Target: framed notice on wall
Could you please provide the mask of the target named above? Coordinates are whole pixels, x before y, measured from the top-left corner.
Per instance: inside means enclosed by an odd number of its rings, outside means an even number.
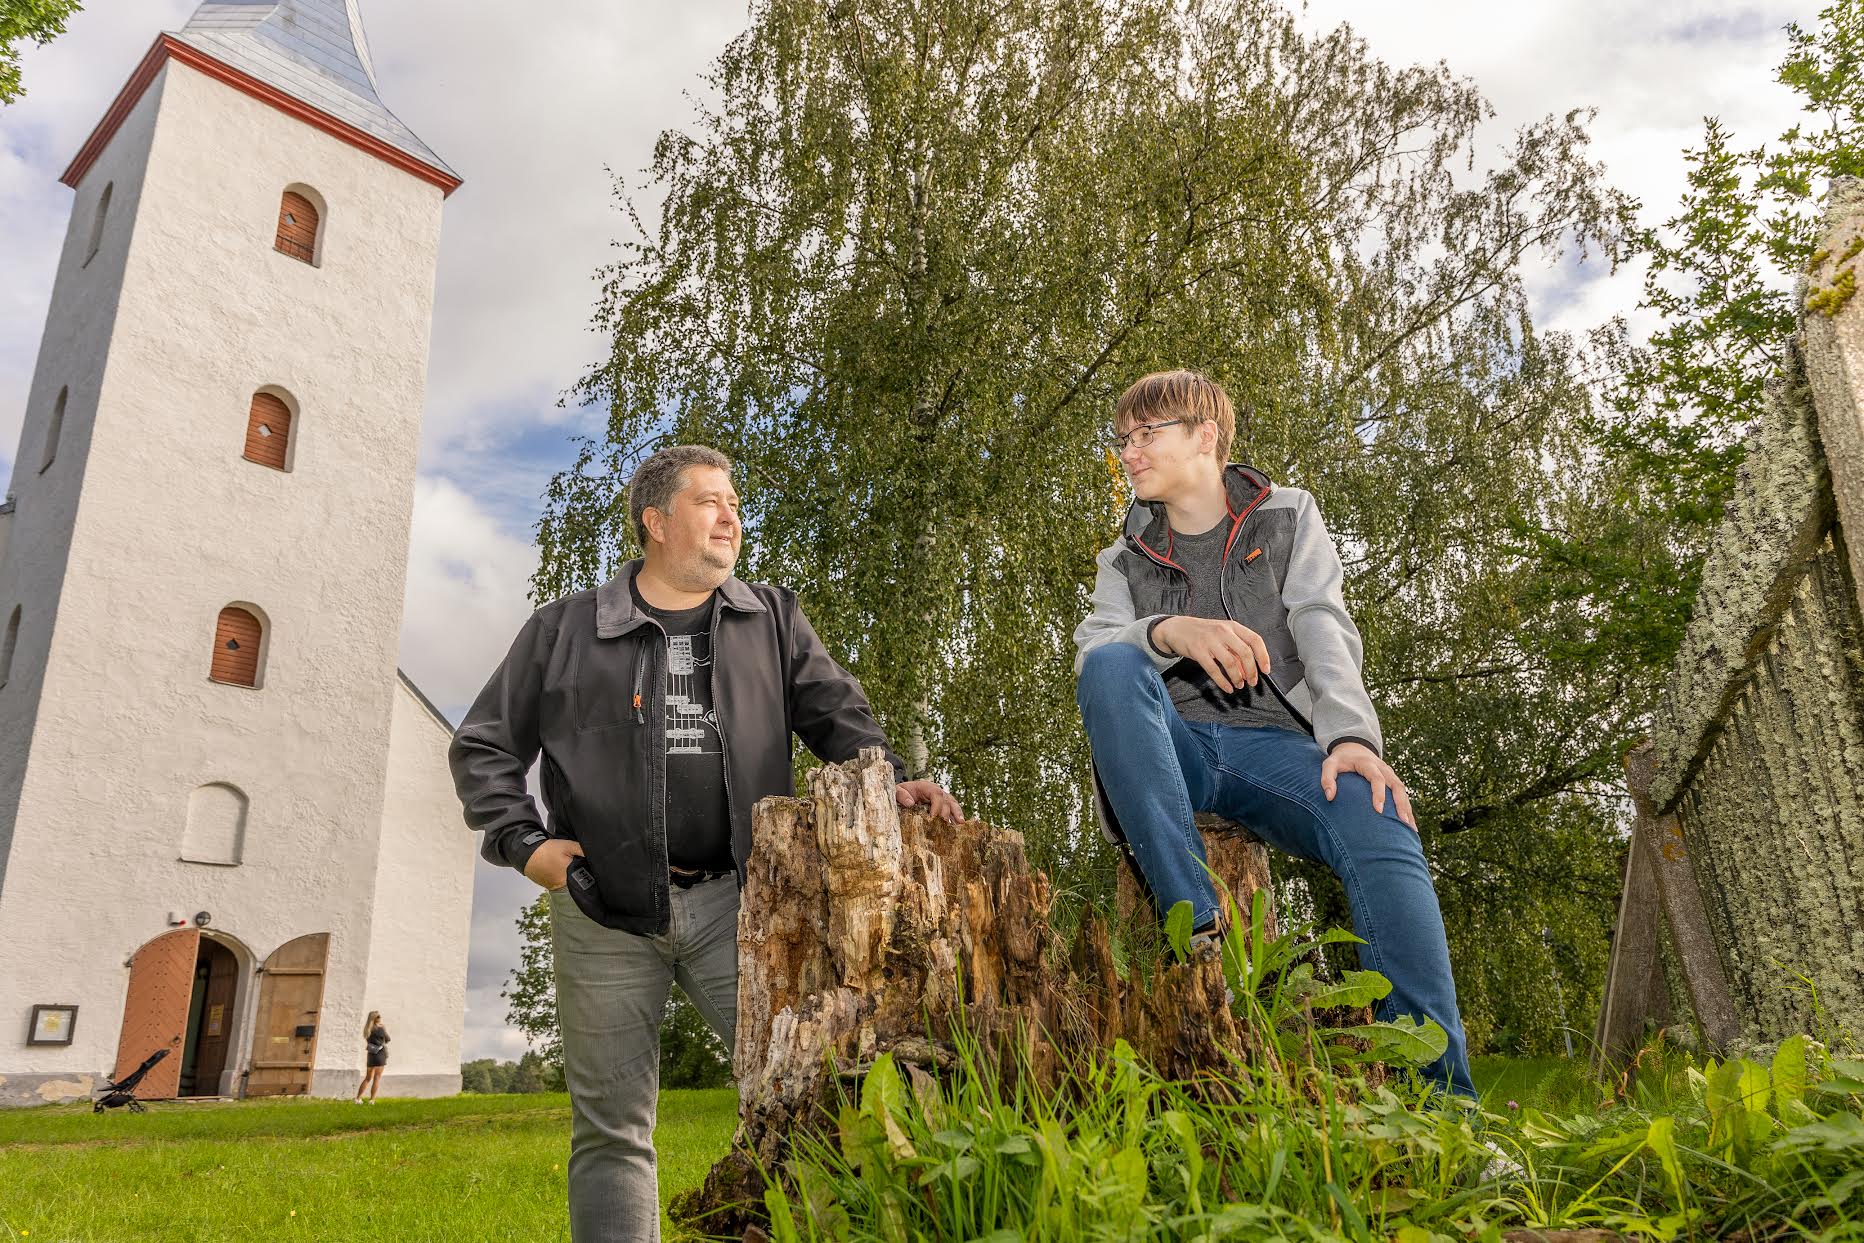
[[[27,1044],[32,1045],[66,1045],[72,1043],[78,1006],[74,1004],[40,1004],[32,1007]]]

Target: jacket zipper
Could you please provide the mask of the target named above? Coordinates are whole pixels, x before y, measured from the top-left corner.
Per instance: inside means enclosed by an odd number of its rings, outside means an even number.
[[[670,886],[666,837],[665,792],[666,785],[665,768],[664,707],[660,715],[662,728],[654,731],[648,740],[650,781],[657,781],[656,822],[652,827],[661,846],[660,867],[652,883],[657,914],[666,921],[666,928],[670,928]],[[654,650],[649,639],[643,643],[636,665],[632,703],[637,724],[645,724],[642,689],[646,666],[650,663]],[[663,648],[667,641],[664,628],[650,617],[645,623],[660,635]]]
[[[729,748],[726,736],[726,726],[719,705],[716,691],[717,653],[718,649],[717,638],[720,617],[724,607],[722,599],[714,603],[710,632],[712,658],[708,673],[709,691],[721,747],[721,770],[727,813],[727,830],[730,837],[730,850],[734,864],[734,869],[738,871],[740,884],[744,882],[742,872],[743,864],[738,860],[735,837],[735,817],[732,804],[730,776]]]

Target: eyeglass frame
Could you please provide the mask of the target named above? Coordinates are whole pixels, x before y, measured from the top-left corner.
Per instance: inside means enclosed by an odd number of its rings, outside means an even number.
[[[1160,431],[1172,426],[1183,425],[1194,425],[1202,420],[1180,417],[1175,419],[1153,423],[1138,423],[1126,434],[1113,433],[1108,438],[1108,442],[1116,454],[1122,454],[1130,441],[1140,448],[1147,448]],[[1142,430],[1148,433],[1144,439],[1135,439]]]

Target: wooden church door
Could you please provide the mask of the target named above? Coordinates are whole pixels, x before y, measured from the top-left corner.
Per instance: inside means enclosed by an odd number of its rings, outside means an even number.
[[[177,1095],[182,1067],[182,1056],[200,936],[197,928],[183,928],[161,935],[140,948],[131,960],[130,977],[113,1079],[118,1081],[138,1068],[147,1057],[162,1047],[170,1051],[134,1089],[141,1099],[169,1099]]]
[[[218,1096],[231,1044],[234,1007],[238,998],[239,972],[237,957],[225,946],[208,937],[202,938],[195,970],[194,999],[191,1004],[189,1024],[189,1052],[184,1061],[180,1090],[183,1095]]]
[[[329,933],[301,936],[279,947],[263,964],[246,1095],[306,1095],[310,1091],[319,1025]]]

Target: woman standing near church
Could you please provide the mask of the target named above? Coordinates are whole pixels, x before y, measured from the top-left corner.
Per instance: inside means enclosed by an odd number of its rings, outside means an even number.
[[[385,1027],[381,1023],[380,1011],[370,1011],[364,1023],[364,1035],[367,1047],[366,1070],[356,1093],[356,1103],[362,1103],[364,1089],[369,1091],[368,1103],[373,1103],[383,1070],[387,1063],[387,1047],[390,1037]]]

